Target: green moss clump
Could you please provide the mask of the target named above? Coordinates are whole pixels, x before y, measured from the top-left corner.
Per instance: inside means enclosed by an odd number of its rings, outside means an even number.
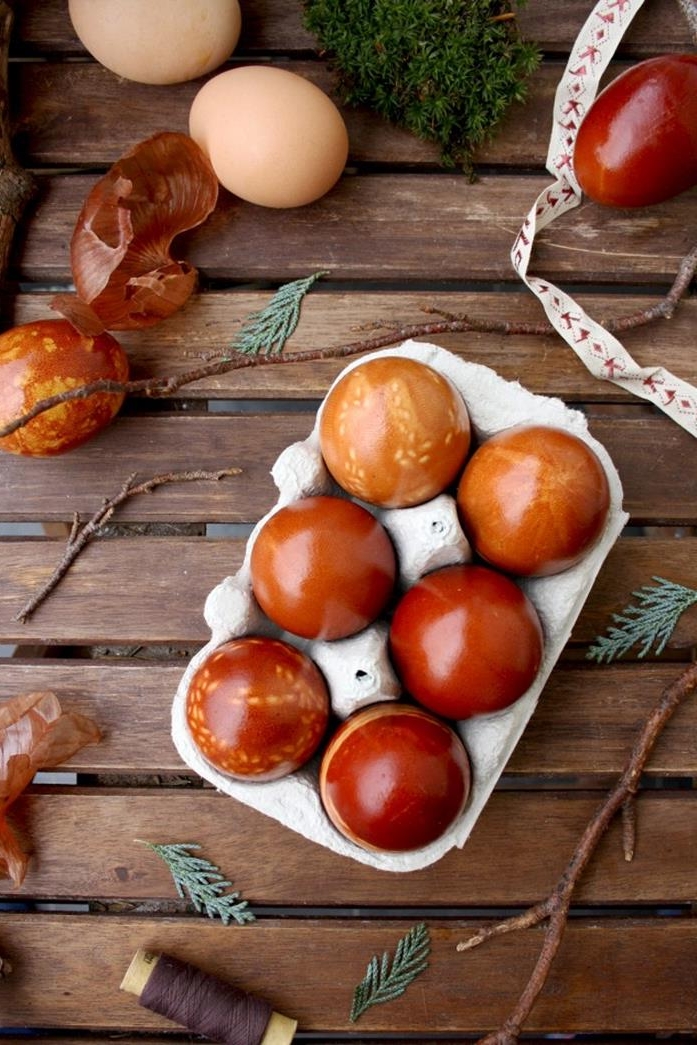
[[[540,62],[537,47],[521,38],[509,3],[498,0],[305,0],[305,26],[311,31],[337,71],[343,103],[369,107],[393,123],[405,127],[419,137],[439,144],[443,163],[448,166],[462,165],[469,170],[473,149],[490,135],[512,102],[525,99],[527,78]]]

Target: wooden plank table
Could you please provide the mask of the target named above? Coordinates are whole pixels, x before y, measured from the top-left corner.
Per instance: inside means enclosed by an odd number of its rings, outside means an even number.
[[[163,949],[270,1001],[276,1009],[298,1018],[297,1041],[434,1042],[468,1039],[498,1028],[512,1009],[539,951],[542,929],[513,933],[461,955],[455,945],[485,922],[533,904],[551,890],[598,802],[624,766],[638,729],[664,687],[694,658],[697,614],[685,614],[661,658],[629,656],[614,666],[591,666],[584,651],[640,586],[657,574],[697,588],[697,443],[670,420],[613,385],[595,381],[558,336],[447,333],[431,340],[530,388],[579,406],[619,467],[631,524],[610,553],[525,734],[467,844],[428,869],[394,877],[338,856],[206,786],[180,761],[169,735],[169,706],[187,660],[209,637],[201,609],[208,590],[240,565],[248,532],[276,499],[269,469],[283,446],[308,434],[316,407],[342,360],[260,367],[204,379],[157,404],[134,397],[100,437],[65,456],[40,461],[0,454],[0,701],[22,692],[51,688],[66,706],[93,716],[105,735],[62,767],[68,776],[31,785],[9,816],[32,857],[21,889],[0,881],[0,952],[15,970],[0,986],[0,1036],[69,1042],[186,1040],[185,1032],[118,989],[137,948]],[[156,328],[121,335],[136,377],[176,374],[229,343],[235,329],[285,281],[329,269],[307,298],[290,349],[309,350],[351,343],[377,322],[405,326],[423,321],[423,304],[478,318],[536,322],[542,314],[509,265],[510,245],[534,197],[550,179],[544,168],[553,94],[571,45],[591,6],[587,0],[530,0],[519,19],[546,55],[525,104],[512,111],[493,140],[477,153],[477,181],[439,168],[436,150],[366,112],[345,111],[351,142],[350,164],[337,187],[317,204],[291,211],[265,211],[222,194],[212,219],[181,240],[181,252],[200,272],[200,290],[181,312]],[[636,857],[623,860],[619,823],[613,823],[579,884],[562,947],[524,1029],[530,1035],[645,1042],[674,1034],[697,1041],[696,703],[683,705],[662,734],[641,781]],[[4,325],[46,317],[49,294],[70,284],[68,241],[81,203],[98,175],[132,145],[161,129],[186,131],[189,104],[200,83],[148,88],[120,80],[88,58],[71,30],[66,0],[26,0],[18,8],[9,76],[13,141],[19,163],[36,174],[39,192],[24,216],[12,252]],[[575,291],[594,316],[631,314],[664,294],[693,240],[697,189],[663,205],[630,213],[584,204],[539,239],[536,269]],[[128,477],[196,467],[243,469],[226,481],[169,486],[125,504],[109,537],[93,542],[44,604],[23,624],[14,615],[57,563],[73,513],[88,518]],[[139,840],[196,842],[232,879],[258,918],[252,926],[226,926],[196,914],[178,897],[168,870]],[[332,90],[332,73],[316,55],[297,0],[244,0],[244,29],[235,62],[268,58]],[[401,934],[424,919],[433,940],[430,967],[398,1001],[372,1007],[355,1025],[348,1020],[352,993],[372,955],[393,949]],[[640,363],[658,362],[696,384],[695,299],[687,296],[671,321],[633,329],[623,339]],[[617,66],[657,52],[690,49],[689,35],[673,0],[648,2],[619,48]],[[584,236],[569,250],[570,232],[581,222]]]

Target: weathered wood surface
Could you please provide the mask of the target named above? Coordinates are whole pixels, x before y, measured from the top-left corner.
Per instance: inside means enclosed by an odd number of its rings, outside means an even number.
[[[352,1029],[347,1019],[353,987],[364,975],[367,954],[382,953],[387,939],[395,943],[408,926],[402,922],[314,920],[285,924],[271,920],[242,928],[197,924],[195,935],[190,932],[191,919],[162,918],[10,915],[3,921],[3,940],[18,969],[4,1017],[13,1023],[41,1026],[57,1018],[66,1026],[126,1030],[167,1029],[166,1019],[141,1007],[117,987],[137,947],[166,951],[174,946],[180,957],[272,1002],[276,1010],[296,1017],[303,1030],[343,1031]],[[697,957],[697,928],[689,919],[604,920],[569,926],[558,961],[528,1023],[532,1032],[548,1031],[562,1023],[569,1030],[621,1031],[686,1030],[695,1024],[693,967]],[[482,1031],[502,1020],[523,979],[513,971],[527,968],[537,953],[539,931],[505,937],[463,956],[455,952],[456,943],[478,928],[477,921],[431,921],[432,954],[430,967],[419,981],[419,1006],[408,993],[401,1001],[372,1008],[358,1025],[361,1032],[412,1032],[416,1008],[427,1014],[430,1032]],[[320,996],[315,978],[306,974],[297,956],[312,954],[312,968],[325,969]]]
[[[346,174],[336,187],[314,204],[282,211],[260,208],[222,192],[215,211],[200,228],[178,239],[179,254],[199,270],[203,279],[230,282],[256,280],[285,281],[327,268],[334,280],[370,280],[387,285],[394,280],[417,283],[445,281],[468,284],[482,280],[520,284],[510,262],[510,249],[524,217],[539,194],[550,182],[550,175],[521,175],[513,178],[484,175],[473,186],[459,173],[419,174]],[[691,223],[697,188],[669,202],[634,212],[602,208],[588,201],[560,218],[537,239],[533,271],[547,278],[582,283],[670,284],[680,262],[693,246]],[[70,278],[68,244],[83,201],[96,179],[85,174],[43,176],[37,200],[30,208],[30,220],[19,234],[10,274],[23,281],[67,282]]]
[[[25,845],[33,852],[31,867],[19,892],[2,887],[6,900],[26,896],[45,899],[148,902],[162,898],[177,902],[176,890],[164,862],[138,841],[169,842],[173,822],[183,840],[206,838],[206,854],[234,875],[234,885],[253,906],[284,906],[485,907],[533,903],[550,891],[598,803],[598,793],[499,791],[491,798],[463,851],[453,850],[432,868],[396,877],[388,872],[358,873],[349,861],[287,830],[279,832],[273,821],[220,793],[162,787],[155,790],[87,790],[65,787],[24,797],[13,807],[11,819]],[[686,791],[642,794],[637,807],[639,837],[635,858],[628,864],[622,852],[620,823],[615,823],[605,838],[575,900],[580,904],[689,904],[694,899],[697,876],[691,844],[697,830],[697,796]],[[513,865],[504,876],[491,870],[504,867],[509,860]]]
[[[242,35],[239,46],[241,54],[256,48],[265,53],[315,50],[315,42],[310,34],[302,28],[302,0],[256,0],[255,4],[246,6]],[[17,49],[24,52],[63,53],[84,56],[84,51],[73,31],[66,13],[66,0],[40,0],[39,3],[18,4]],[[547,52],[567,52],[590,11],[588,0],[567,0],[561,5],[553,0],[537,0],[521,7],[518,17],[522,32]],[[622,42],[622,49],[629,53],[682,49],[689,45],[689,34],[683,21],[676,16],[674,0],[655,0],[637,15]]]
[[[12,620],[22,605],[49,576],[62,555],[63,541],[42,539],[8,540],[0,543],[0,574],[4,581],[0,591],[0,629],[9,641],[34,642],[50,636],[58,645],[91,644],[200,644],[210,637],[201,611],[207,594],[218,583],[241,566],[245,545],[244,538],[173,537],[141,536],[92,541],[51,596],[24,624]],[[611,612],[622,610],[634,591],[658,572],[692,586],[697,586],[697,539],[690,536],[682,539],[630,537],[617,542],[602,567],[571,637],[574,644],[587,644],[606,627]],[[693,616],[675,631],[668,648],[687,650],[694,644]]]
[[[37,1043],[99,1045],[115,1036],[129,1045],[189,1040],[183,1031],[139,1006],[117,986],[137,947],[160,947],[267,998],[300,1021],[300,1040],[371,1045],[397,1040],[429,1045],[491,1031],[508,1013],[539,951],[541,932],[518,933],[461,956],[454,945],[491,910],[506,914],[541,898],[565,866],[584,825],[623,766],[647,711],[696,651],[697,607],[683,617],[664,655],[599,668],[585,661],[586,646],[656,574],[697,587],[697,441],[615,385],[595,381],[559,337],[470,332],[425,336],[474,362],[587,411],[591,430],[608,448],[620,471],[632,526],[608,557],[523,738],[466,846],[427,870],[394,877],[338,857],[200,782],[180,760],[170,738],[170,702],[190,654],[209,638],[202,607],[209,589],[240,566],[250,526],[276,501],[269,467],[286,444],[309,433],[315,408],[343,361],[249,367],[184,387],[170,404],[133,398],[116,422],[89,445],[61,458],[31,461],[0,454],[0,521],[23,527],[0,538],[0,644],[18,644],[17,656],[0,656],[0,702],[19,692],[53,688],[63,703],[96,719],[105,735],[63,767],[77,783],[32,785],[9,815],[33,855],[21,890],[0,881],[2,902],[76,901],[90,907],[87,915],[0,911],[0,951],[16,968],[0,988],[0,1028],[38,1029]],[[436,150],[364,111],[345,111],[351,140],[350,167],[331,194],[308,208],[276,213],[242,204],[224,192],[211,220],[178,243],[178,253],[200,268],[200,292],[170,321],[150,330],[120,334],[136,377],[178,374],[224,352],[237,329],[281,281],[328,269],[306,300],[290,349],[306,351],[368,339],[386,324],[397,329],[436,319],[424,306],[483,320],[539,324],[543,312],[510,268],[510,245],[537,192],[551,180],[544,168],[553,93],[567,53],[591,6],[588,0],[531,0],[518,13],[522,29],[546,54],[527,99],[477,153],[478,180],[438,168]],[[644,1045],[671,1031],[697,1041],[694,845],[697,703],[683,705],[659,740],[641,783],[636,859],[625,862],[615,822],[582,880],[561,952],[525,1030],[529,1035],[587,1033],[595,1045],[627,1040]],[[40,189],[14,245],[5,317],[14,323],[49,316],[50,287],[69,284],[68,243],[83,198],[103,170],[131,145],[159,129],[184,130],[196,83],[156,89],[128,83],[91,62],[71,29],[66,0],[28,0],[18,6],[11,75],[14,146],[22,162],[37,170]],[[651,210],[613,212],[585,203],[540,235],[533,268],[574,291],[591,315],[601,319],[635,314],[664,294],[693,239],[696,190]],[[124,528],[91,544],[57,589],[25,624],[12,619],[62,557],[63,537],[33,537],[31,523],[60,529],[77,511],[85,519],[132,474],[240,465],[243,474],[217,482],[174,486],[130,502],[113,519]],[[163,863],[135,839],[199,842],[261,915],[244,930],[186,914]],[[272,59],[332,89],[333,76],[302,24],[301,0],[247,0],[238,61]],[[430,970],[397,1002],[373,1008],[356,1026],[348,1022],[351,994],[371,956],[393,947],[404,929],[426,917],[434,944]],[[694,295],[681,303],[672,319],[625,332],[621,338],[642,365],[658,363],[697,383]],[[639,14],[619,47],[616,67],[644,54],[694,49],[674,0],[652,0]],[[213,522],[233,525],[220,538],[205,530]]]
[[[126,650],[119,658],[24,660],[17,658],[0,661],[0,701],[20,693],[52,689],[66,706],[94,718],[104,733],[101,743],[84,748],[64,765],[69,771],[134,776],[193,776],[176,752],[170,738],[170,707],[186,663],[184,657],[169,660],[129,657]],[[572,787],[576,779],[604,784],[621,770],[641,724],[659,693],[675,676],[678,667],[675,663],[631,662],[589,669],[588,665],[564,661],[551,676],[533,716],[505,771],[512,784],[532,777],[537,785]],[[661,735],[647,767],[649,777],[688,777],[697,774],[697,747],[693,741],[697,726],[697,703],[688,701]]]
[[[386,326],[398,329],[439,319],[424,312],[428,307],[482,321],[540,324],[545,318],[534,296],[511,289],[506,293],[484,287],[474,292],[461,290],[445,293],[425,288],[417,292],[334,291],[321,280],[304,300],[301,323],[287,345],[287,352],[309,351],[318,346],[335,347],[369,339]],[[272,291],[234,291],[198,294],[164,324],[136,332],[120,332],[119,339],[128,352],[133,378],[162,378],[193,370],[212,357],[223,356],[237,330],[269,301]],[[559,396],[570,402],[619,401],[636,406],[636,400],[616,385],[597,381],[556,334],[547,336],[464,332],[423,336],[420,340],[432,340],[474,363],[490,366],[506,380],[524,379],[526,387],[536,393]],[[274,398],[297,399],[321,397],[346,360],[327,360],[287,365],[262,365],[213,376],[183,387],[178,396],[202,399]],[[692,340],[697,320],[697,301],[687,298],[671,319],[625,332],[621,339],[640,365],[648,366],[660,360],[671,370],[697,383],[697,359]],[[579,293],[578,302],[599,321],[635,315],[658,299],[661,291],[647,290],[644,296]],[[13,301],[13,322],[20,323],[51,317],[50,294],[19,294]]]
[[[75,511],[87,518],[100,508],[103,499],[115,495],[131,472],[144,479],[156,474],[187,471],[196,461],[196,468],[214,472],[220,468],[240,467],[242,473],[218,481],[174,484],[148,495],[134,498],[118,511],[118,521],[227,522],[255,522],[274,505],[278,492],[270,473],[276,458],[290,443],[308,438],[315,420],[315,412],[279,413],[272,414],[123,416],[93,440],[66,456],[36,460],[30,470],[21,456],[3,455],[0,467],[0,519],[15,520],[70,521]],[[628,416],[603,415],[602,409],[590,422],[591,433],[607,448],[619,472],[624,492],[624,506],[634,524],[690,525],[697,500],[697,442],[667,418],[633,409]],[[13,498],[12,491],[22,489],[21,499]]]

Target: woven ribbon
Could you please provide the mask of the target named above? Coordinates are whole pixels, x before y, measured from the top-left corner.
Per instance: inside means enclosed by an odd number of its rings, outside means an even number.
[[[617,338],[590,317],[572,297],[551,283],[527,272],[536,234],[558,217],[577,206],[582,201],[582,193],[574,175],[572,160],[577,131],[584,116],[596,96],[600,80],[629,24],[645,0],[599,0],[578,35],[555,95],[553,122],[546,167],[556,180],[540,194],[525,219],[511,250],[511,259],[515,270],[540,301],[552,325],[596,378],[613,382],[656,406],[697,438],[697,389],[660,366],[640,367]]]

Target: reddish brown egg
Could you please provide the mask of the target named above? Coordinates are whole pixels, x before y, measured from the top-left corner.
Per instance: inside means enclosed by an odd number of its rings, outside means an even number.
[[[212,765],[230,776],[250,781],[266,781],[285,776],[302,766],[315,752],[325,732],[329,711],[329,697],[323,677],[313,661],[298,649],[280,640],[257,636],[246,636],[225,643],[212,652],[195,670],[187,691],[186,716],[191,736],[201,752]]]
[[[610,498],[607,476],[598,457],[583,439],[567,431],[549,426],[529,425],[516,427],[500,433],[488,440],[473,454],[462,475],[457,492],[457,502],[462,524],[477,553],[489,563],[509,573],[524,576],[544,576],[565,570],[580,560],[601,536],[608,514]]]
[[[501,710],[522,696],[532,683],[540,667],[543,649],[543,630],[534,605],[513,580],[494,570],[479,565],[457,565],[443,568],[426,575],[408,590],[396,606],[390,629],[390,650],[395,667],[405,689],[421,704],[446,718],[464,719],[473,715]]]
[[[255,597],[268,617],[286,631],[308,638],[335,639],[358,632],[378,617],[392,593],[396,572],[396,561],[393,546],[384,528],[367,509],[345,498],[329,496],[315,496],[298,500],[272,513],[256,535],[250,555],[251,582]]]
[[[423,847],[439,838],[461,814],[469,797],[471,777],[470,762],[464,745],[451,727],[420,709],[402,703],[383,703],[366,708],[347,719],[332,737],[322,759],[320,771],[320,795],[329,819],[344,836],[360,846],[371,850],[408,851]]]
[[[39,401],[63,392],[104,379],[126,382],[129,370],[127,356],[116,339],[106,332],[94,337],[80,334],[65,318],[36,321],[12,328],[0,335],[0,427],[7,425],[32,409]],[[32,456],[46,456],[62,453],[86,441],[108,424],[119,410],[124,398],[122,394],[100,393],[86,398],[62,403],[40,414],[21,428],[0,440],[0,448],[9,452]]]
[[[588,110],[578,131],[573,154],[574,171],[584,193],[601,204],[619,207],[644,207],[665,201],[697,184],[697,55],[689,53],[659,55],[637,63],[608,84]]]
[[[321,451],[329,470],[341,487],[357,498],[382,507],[403,507],[425,502],[440,493],[453,482],[460,472],[470,446],[470,420],[464,400],[450,381],[433,368],[417,360],[399,356],[384,356],[369,360],[348,371],[328,393],[320,412],[319,431]]]

